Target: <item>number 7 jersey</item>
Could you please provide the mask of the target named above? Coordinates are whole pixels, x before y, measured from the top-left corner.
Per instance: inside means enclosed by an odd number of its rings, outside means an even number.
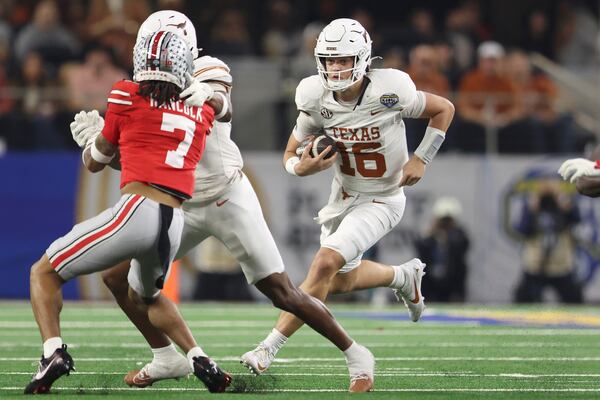
[[[417,117],[421,115],[425,106],[424,94],[416,89],[410,77],[404,72],[393,69],[375,69],[366,73],[367,86],[356,104],[349,105],[336,101],[332,91],[323,88],[317,75],[309,77],[301,81],[296,90],[296,104],[300,113],[293,133],[296,139],[300,141],[322,129],[336,141],[339,153],[334,179],[347,191],[372,194],[391,194],[398,191],[402,172],[402,167],[408,160],[405,126],[402,117]]]
[[[119,146],[121,166],[121,187],[134,181],[163,186],[191,198],[194,187],[194,172],[205,148],[206,136],[210,131],[214,120],[214,110],[206,103],[202,108],[185,106],[182,101],[172,102],[158,106],[154,100],[145,98],[137,94],[139,87],[138,83],[130,81],[120,81],[113,86],[108,98],[108,106],[105,118],[105,124],[102,134],[109,142]]]

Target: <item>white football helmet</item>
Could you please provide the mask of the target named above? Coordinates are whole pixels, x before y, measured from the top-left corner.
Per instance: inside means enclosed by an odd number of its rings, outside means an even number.
[[[161,10],[153,13],[143,22],[138,31],[136,43],[145,37],[161,30],[176,33],[184,39],[188,45],[194,59],[198,58],[198,52],[196,32],[194,25],[188,17],[182,13],[172,10]]]
[[[133,54],[134,58],[134,81],[138,82],[150,80],[156,80],[170,82],[176,84],[179,88],[184,89],[187,85],[186,75],[192,73],[193,69],[193,62],[191,52],[186,42],[176,33],[163,31],[159,31],[140,39],[135,46]]]
[[[372,42],[368,33],[360,23],[352,19],[343,18],[334,20],[322,30],[317,40],[315,51],[315,55],[318,73],[322,84],[325,88],[334,91],[340,91],[346,89],[351,86],[362,78],[366,72],[371,62],[371,50]],[[352,71],[350,78],[343,80],[329,80],[326,69],[326,59],[334,57],[354,57],[354,63],[351,69],[340,71],[340,73]]]

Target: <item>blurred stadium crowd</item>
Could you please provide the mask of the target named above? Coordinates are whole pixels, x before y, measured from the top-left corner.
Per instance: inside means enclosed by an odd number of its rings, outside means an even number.
[[[584,115],[578,115],[577,92],[566,90],[541,65],[552,65],[568,80],[598,79],[600,68],[599,2],[574,0],[472,1],[402,1],[392,7],[386,2],[328,0],[202,1],[166,0],[0,0],[0,150],[74,149],[67,125],[78,110],[105,109],[107,92],[115,81],[130,76],[132,49],[140,23],[152,12],[161,9],[175,9],[185,13],[194,21],[198,34],[198,42],[206,53],[229,60],[239,57],[269,59],[280,61],[287,84],[282,86],[282,97],[293,103],[293,89],[299,80],[316,72],[313,51],[316,37],[326,22],[341,15],[357,19],[370,33],[374,43],[375,66],[399,68],[409,73],[419,88],[451,98],[457,107],[457,116],[443,151],[518,153],[555,153],[578,152],[596,137]],[[423,130],[409,128],[409,146],[415,146]],[[540,61],[532,65],[531,53],[541,54]],[[243,80],[233,69],[234,80]],[[390,13],[391,8],[404,11]],[[290,130],[281,133],[286,138]]]

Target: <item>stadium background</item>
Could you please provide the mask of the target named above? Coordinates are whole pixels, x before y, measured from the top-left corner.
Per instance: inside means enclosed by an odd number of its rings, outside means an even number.
[[[208,54],[222,58],[232,68],[234,117],[232,136],[242,150],[247,170],[261,199],[266,216],[293,280],[300,282],[318,245],[318,227],[311,219],[327,199],[330,177],[328,173],[301,180],[287,175],[280,166],[281,152],[296,116],[292,96],[298,80],[315,72],[312,50],[315,35],[329,19],[344,16],[356,17],[367,27],[374,41],[374,54],[384,57],[376,65],[391,66],[418,73],[420,68],[434,68],[417,86],[460,101],[462,77],[477,66],[477,45],[493,39],[505,46],[508,56],[502,59],[503,75],[517,83],[524,75],[518,55],[525,54],[535,77],[544,79],[545,87],[522,85],[518,96],[543,102],[524,106],[521,123],[512,134],[516,138],[532,136],[530,146],[503,144],[502,129],[493,123],[495,94],[484,93],[491,115],[474,149],[463,137],[460,107],[443,149],[418,185],[407,190],[407,208],[404,220],[378,247],[379,257],[389,264],[415,256],[415,240],[429,230],[433,205],[440,196],[453,196],[463,205],[460,220],[471,237],[466,301],[480,303],[510,303],[523,270],[520,262],[522,240],[513,229],[530,194],[539,189],[543,180],[560,178],[554,173],[565,158],[581,155],[595,146],[600,125],[600,60],[599,1],[400,1],[392,7],[386,2],[346,1],[147,1],[141,0],[41,1],[4,1],[0,1],[0,272],[0,299],[27,299],[29,267],[50,242],[70,229],[73,223],[93,215],[113,203],[117,195],[118,176],[111,171],[93,176],[82,170],[80,159],[67,126],[79,109],[105,109],[106,94],[113,82],[131,74],[131,50],[139,24],[153,11],[166,8],[178,9],[190,17],[196,26],[199,46]],[[575,194],[572,185],[560,184],[561,193],[573,199],[583,218],[573,231],[578,240],[576,274],[583,284],[586,302],[600,301],[600,277],[597,273],[599,203]],[[108,297],[97,276],[70,283],[64,294],[68,299],[104,299]],[[190,299],[194,274],[182,269],[180,278],[182,299]],[[420,137],[419,124],[409,126],[409,144],[414,147]],[[541,116],[550,109],[554,117],[549,124]],[[545,293],[546,300],[556,300],[552,293]],[[381,298],[371,293],[362,300]],[[541,134],[535,140],[532,129]]]

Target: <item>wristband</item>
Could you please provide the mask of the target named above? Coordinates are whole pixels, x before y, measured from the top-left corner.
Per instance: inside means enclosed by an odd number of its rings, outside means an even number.
[[[600,169],[600,160],[595,160],[595,164],[594,169]]]
[[[95,140],[91,146],[91,157],[97,162],[103,164],[107,164],[111,162],[111,160],[115,157],[115,153],[111,156],[107,156],[102,153],[97,149]]]
[[[416,155],[426,164],[432,161],[437,152],[441,146],[445,138],[445,133],[439,129],[433,127],[427,126],[423,139],[414,153]]]
[[[216,95],[220,95],[220,96],[222,100],[222,108],[220,112],[216,115],[215,114],[215,119],[218,120],[226,115],[229,109],[229,102],[226,95],[222,93],[223,92],[215,91],[213,97]]]
[[[297,174],[295,170],[295,165],[299,163],[300,162],[300,158],[296,156],[292,156],[294,157],[291,157],[286,161],[285,168],[288,173],[292,175],[296,175],[297,177]]]

